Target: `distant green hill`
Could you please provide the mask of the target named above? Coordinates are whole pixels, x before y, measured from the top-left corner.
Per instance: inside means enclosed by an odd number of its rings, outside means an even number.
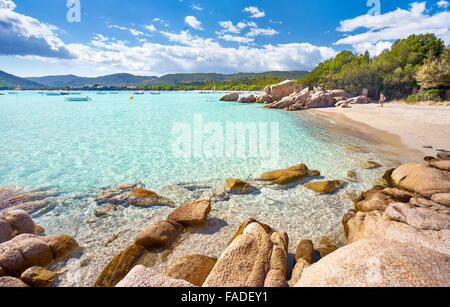
[[[149,82],[158,77],[154,76],[138,76],[124,73],[120,73],[93,78],[81,77],[73,75],[48,76],[40,77],[30,77],[26,79],[43,84],[52,87],[63,87],[67,86],[72,87],[80,87],[92,85],[109,86],[131,86],[135,85],[138,86]]]
[[[166,85],[174,85],[195,83],[208,82],[212,81],[217,82],[221,82],[237,80],[257,78],[265,77],[270,78],[293,79],[299,79],[309,73],[306,71],[270,71],[272,72],[254,73],[244,73],[228,74],[206,73],[189,73],[181,74],[183,73],[165,75],[152,81],[147,83],[147,84],[151,86]]]
[[[0,88],[5,88],[26,87],[43,87],[43,85],[29,80],[12,75],[0,70]]]
[[[298,79],[309,73],[305,71],[270,71],[272,72],[254,73],[220,74],[214,73],[190,73],[168,74],[160,77],[152,76],[138,76],[130,74],[116,74],[92,78],[81,77],[73,75],[47,76],[41,77],[29,77],[28,80],[51,87],[79,87],[96,85],[105,86],[114,86],[118,87],[123,86],[141,86],[146,85],[153,86],[170,85],[191,84],[209,82],[222,82],[247,79],[260,78]]]

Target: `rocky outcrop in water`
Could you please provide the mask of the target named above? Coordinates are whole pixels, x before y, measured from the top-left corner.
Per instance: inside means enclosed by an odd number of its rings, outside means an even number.
[[[220,101],[238,101],[239,97],[239,93],[229,93],[227,94],[226,94],[220,98]]]

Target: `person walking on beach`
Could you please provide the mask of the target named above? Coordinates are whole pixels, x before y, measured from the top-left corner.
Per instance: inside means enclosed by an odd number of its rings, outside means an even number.
[[[383,92],[380,93],[380,98],[379,103],[381,107],[383,107],[386,100],[386,98]]]

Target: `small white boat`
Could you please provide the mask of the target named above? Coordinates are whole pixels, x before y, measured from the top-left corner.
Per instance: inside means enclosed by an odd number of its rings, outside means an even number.
[[[158,92],[150,92],[151,95],[159,95],[162,93]]]
[[[88,102],[92,101],[92,99],[88,97],[76,97],[71,98],[66,98],[65,101],[68,102]]]
[[[134,95],[143,95],[146,93],[144,92],[134,92]]]

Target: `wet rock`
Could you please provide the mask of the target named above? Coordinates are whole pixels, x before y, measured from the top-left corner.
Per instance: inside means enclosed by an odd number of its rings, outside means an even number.
[[[243,180],[234,178],[231,178],[226,180],[226,192],[230,193],[241,194],[249,194],[257,190],[256,188],[249,183]]]
[[[386,171],[382,177],[382,179],[385,183],[385,186],[391,188],[395,187],[395,183],[392,178],[392,174],[395,170],[396,169],[392,168]]]
[[[49,287],[55,282],[57,275],[56,273],[47,270],[41,267],[36,266],[28,269],[24,272],[23,272],[21,276],[21,280],[28,285],[32,287]]]
[[[273,183],[282,185],[294,182],[299,180],[309,175],[307,166],[304,164],[298,164],[300,165],[293,166],[286,169],[276,170],[267,172],[262,174],[257,180],[270,181]]]
[[[48,202],[41,202],[45,199],[51,197],[48,193],[44,191],[34,192],[26,192],[22,190],[6,189],[2,189],[0,192],[0,210],[6,210],[4,209],[13,210],[23,210],[28,211],[40,209],[44,206],[48,205]]]
[[[2,268],[0,266],[0,277],[6,276],[6,274]]]
[[[320,171],[314,170],[308,170],[308,175],[311,176],[316,177],[320,177],[321,175]]]
[[[200,255],[192,255],[179,258],[172,262],[166,270],[164,275],[174,279],[183,280],[187,281],[195,286],[201,287],[216,263],[218,259]]]
[[[250,95],[246,97],[240,97],[238,100],[238,102],[243,103],[255,103],[256,101],[256,96],[253,94]]]
[[[362,153],[366,153],[369,152],[365,149],[359,146],[349,145],[343,147],[345,148],[345,149],[350,151]]]
[[[125,278],[118,283],[116,287],[146,287],[150,288],[159,287],[193,287],[193,285],[183,280],[179,280],[158,274],[158,272],[151,268],[148,268],[141,265],[137,265],[127,274]]]
[[[424,166],[417,163],[408,163],[410,164],[405,164],[396,169],[392,174],[392,178],[397,187],[413,192],[417,193],[427,198],[431,198],[433,194],[446,193],[450,193],[450,172],[443,171],[438,169]]]
[[[356,171],[352,170],[349,170],[347,173],[347,178],[348,178],[354,181],[358,179],[358,177]]]
[[[321,181],[310,183],[303,185],[308,189],[318,193],[325,193],[329,194],[333,193],[343,185],[343,182],[339,180],[335,180],[331,181]]]
[[[135,240],[135,244],[140,245],[146,248],[161,247],[167,247],[171,245],[180,235],[183,229],[183,226],[175,221],[168,220],[166,221],[162,221],[156,222],[152,224],[143,230],[136,236]]]
[[[35,224],[32,219],[27,212],[26,212],[22,210],[14,210],[12,211],[8,211],[4,216],[4,218],[8,220],[16,234],[23,234],[27,233],[31,234],[35,233],[35,228],[36,228]]]
[[[135,188],[127,200],[131,205],[139,207],[162,206],[170,206],[174,204],[172,200],[165,198],[159,195],[155,192],[139,188]]]
[[[450,266],[437,264],[448,264],[450,260],[449,256],[422,247],[396,242],[380,240],[363,240],[344,247],[304,270],[297,287],[431,287],[435,286],[442,287],[450,287]]]
[[[211,209],[211,198],[206,197],[184,203],[170,214],[169,213],[168,219],[179,223],[185,226],[202,226],[206,221],[208,215]]]
[[[301,259],[305,260],[307,263],[312,264],[314,260],[314,246],[312,241],[310,240],[302,240],[297,247],[295,254],[295,260],[298,261]]]
[[[352,209],[351,209],[345,213],[342,219],[342,223],[344,228],[344,231],[347,237],[349,237],[349,233],[350,229],[348,223],[352,218],[356,216],[357,212],[356,210]]]
[[[101,217],[107,215],[113,214],[117,209],[115,205],[113,204],[106,204],[95,209],[94,211],[94,215],[97,217]]]
[[[2,243],[11,240],[13,237],[13,230],[9,222],[9,221],[2,217],[0,217],[0,243]]]
[[[264,287],[266,276],[270,268],[270,257],[273,247],[273,242],[271,241],[270,236],[259,223],[254,222],[248,225],[241,236],[240,234],[226,249],[219,258],[216,264],[204,283],[203,287]]]
[[[28,286],[19,279],[14,277],[6,276],[2,277],[0,277],[0,288],[27,288]]]
[[[360,163],[359,161],[359,164],[362,168],[367,169],[371,169],[381,167],[381,164],[377,163],[379,162],[371,161],[361,161]]]
[[[52,236],[39,237],[47,244],[48,244],[52,252],[54,259],[59,259],[64,258],[71,254],[74,250],[78,248],[78,244],[76,240],[72,237],[68,235],[54,235]]]
[[[113,287],[126,276],[128,272],[132,269],[141,256],[145,253],[145,249],[143,246],[134,244],[127,248],[112,259],[108,264],[103,270],[100,275],[95,282],[94,287]]]
[[[46,266],[52,263],[54,260],[52,252],[48,244],[43,241],[40,237],[30,234],[22,234],[8,241],[0,244],[0,265],[7,274],[11,276],[20,276],[21,273],[28,268],[34,266]]]
[[[223,95],[220,99],[220,101],[238,101],[239,97],[239,93],[230,93]]]
[[[450,207],[450,193],[437,193],[439,194],[434,194],[431,199],[433,201],[440,204],[445,206]]]

